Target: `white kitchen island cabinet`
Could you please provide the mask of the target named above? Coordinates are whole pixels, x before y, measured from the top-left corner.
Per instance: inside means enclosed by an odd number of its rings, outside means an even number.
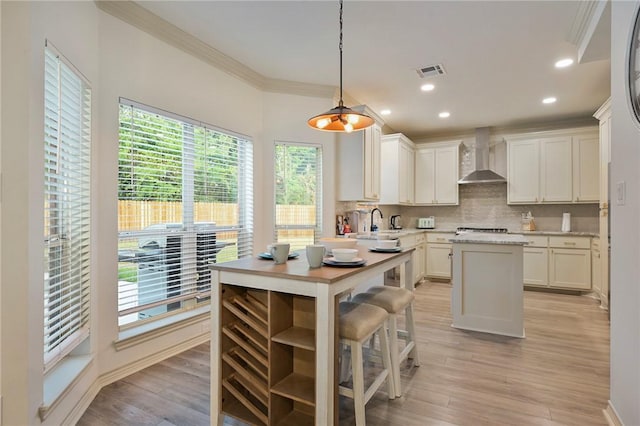
[[[400,286],[404,287],[407,281],[405,264],[409,261],[414,250],[408,249],[398,253],[374,253],[359,245],[359,257],[368,261],[365,266],[357,268],[334,268],[325,266],[310,270],[304,254],[279,266],[270,261],[248,258],[211,265],[211,425],[222,425],[227,415],[253,425],[291,425],[312,424],[325,426],[338,424],[337,394],[337,304],[340,296],[349,292],[362,282],[381,275],[390,269],[400,266]]]
[[[452,238],[453,253],[452,306],[453,327],[463,329],[515,337],[524,338],[523,304],[523,246],[528,240],[519,234],[483,234],[473,233],[459,235]]]

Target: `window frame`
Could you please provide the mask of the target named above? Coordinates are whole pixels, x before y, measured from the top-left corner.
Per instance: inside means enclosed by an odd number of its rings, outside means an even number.
[[[44,157],[43,167],[44,189],[43,217],[44,221],[43,260],[43,292],[44,314],[43,367],[46,374],[89,339],[91,328],[91,233],[92,89],[89,81],[49,40],[45,40],[43,73]],[[57,340],[56,335],[64,336]]]
[[[235,233],[237,258],[246,257],[252,255],[254,234],[253,223],[253,140],[248,136],[199,121],[194,119],[121,97],[119,101],[119,108],[130,108],[178,122],[183,130],[180,141],[181,174],[180,199],[181,216],[175,224],[175,229],[168,228],[164,231],[134,230],[122,230],[118,222],[118,247],[123,239],[143,238],[148,235],[180,239],[180,258],[179,287],[180,294],[143,305],[135,306],[128,309],[120,309],[121,293],[118,288],[119,306],[118,310],[119,326],[121,331],[166,318],[209,303],[210,287],[201,288],[199,282],[199,274],[208,273],[208,267],[200,265],[197,255],[199,239],[203,234],[198,228],[201,224],[195,222],[196,218],[195,207],[198,203],[195,193],[195,187],[199,184],[196,177],[197,161],[204,161],[196,152],[198,140],[205,148],[210,141],[209,137],[215,138],[216,134],[233,139],[237,145],[237,157],[235,181],[237,182],[237,222],[231,225],[212,226],[216,233]],[[138,313],[154,307],[167,305],[178,302],[180,306],[146,318],[140,318],[124,323],[120,319],[128,314]],[[123,141],[119,137],[119,150]],[[119,170],[123,166],[119,157]],[[219,240],[213,244],[218,247]],[[118,201],[121,202],[119,190]],[[199,132],[200,139],[195,136]]]
[[[324,175],[323,170],[323,145],[318,143],[282,141],[275,141],[273,147],[274,147],[273,156],[274,183],[273,198],[273,209],[274,213],[273,220],[274,225],[273,234],[273,240],[277,242],[290,242],[288,241],[280,241],[278,237],[279,230],[304,230],[313,229],[314,233],[313,243],[317,242],[322,234],[323,222],[323,179]],[[276,163],[278,146],[287,146],[307,148],[312,148],[316,149],[316,178],[315,201],[315,224],[300,225],[288,224],[278,224],[277,217],[277,199],[278,195],[277,174],[277,167]],[[294,247],[292,244],[291,249],[302,249],[305,247]]]

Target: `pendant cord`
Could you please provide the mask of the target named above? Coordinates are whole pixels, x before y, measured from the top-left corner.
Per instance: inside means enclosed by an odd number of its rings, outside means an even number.
[[[343,83],[342,78],[343,58],[342,60],[343,52],[343,0],[340,0],[339,3],[340,4],[339,21],[340,34],[339,41],[340,63],[340,98],[339,105],[342,109],[343,105],[343,88],[342,90]]]

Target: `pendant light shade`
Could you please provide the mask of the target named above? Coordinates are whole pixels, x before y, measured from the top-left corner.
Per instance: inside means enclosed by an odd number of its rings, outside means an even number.
[[[308,125],[315,129],[324,131],[341,132],[351,132],[355,130],[362,130],[374,124],[374,120],[367,115],[356,111],[345,106],[343,102],[342,73],[343,34],[343,1],[340,0],[339,28],[340,28],[339,50],[340,54],[340,98],[338,106],[324,113],[314,116],[308,120]]]

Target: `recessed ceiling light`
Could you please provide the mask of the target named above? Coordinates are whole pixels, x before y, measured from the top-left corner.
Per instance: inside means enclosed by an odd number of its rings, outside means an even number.
[[[384,109],[380,111],[380,114],[383,115],[389,115],[391,114],[391,110],[389,109]]]
[[[542,103],[543,102],[545,104],[551,104],[556,102],[558,100],[554,97],[550,97],[543,99]]]
[[[439,117],[442,118],[448,118],[450,115],[450,113],[445,111],[446,112],[443,112],[439,113]]]
[[[421,90],[424,91],[430,91],[434,90],[435,86],[432,84],[425,84],[421,86]]]
[[[558,68],[562,68],[567,67],[573,64],[574,60],[570,58],[567,58],[559,60],[555,63],[555,67]]]

